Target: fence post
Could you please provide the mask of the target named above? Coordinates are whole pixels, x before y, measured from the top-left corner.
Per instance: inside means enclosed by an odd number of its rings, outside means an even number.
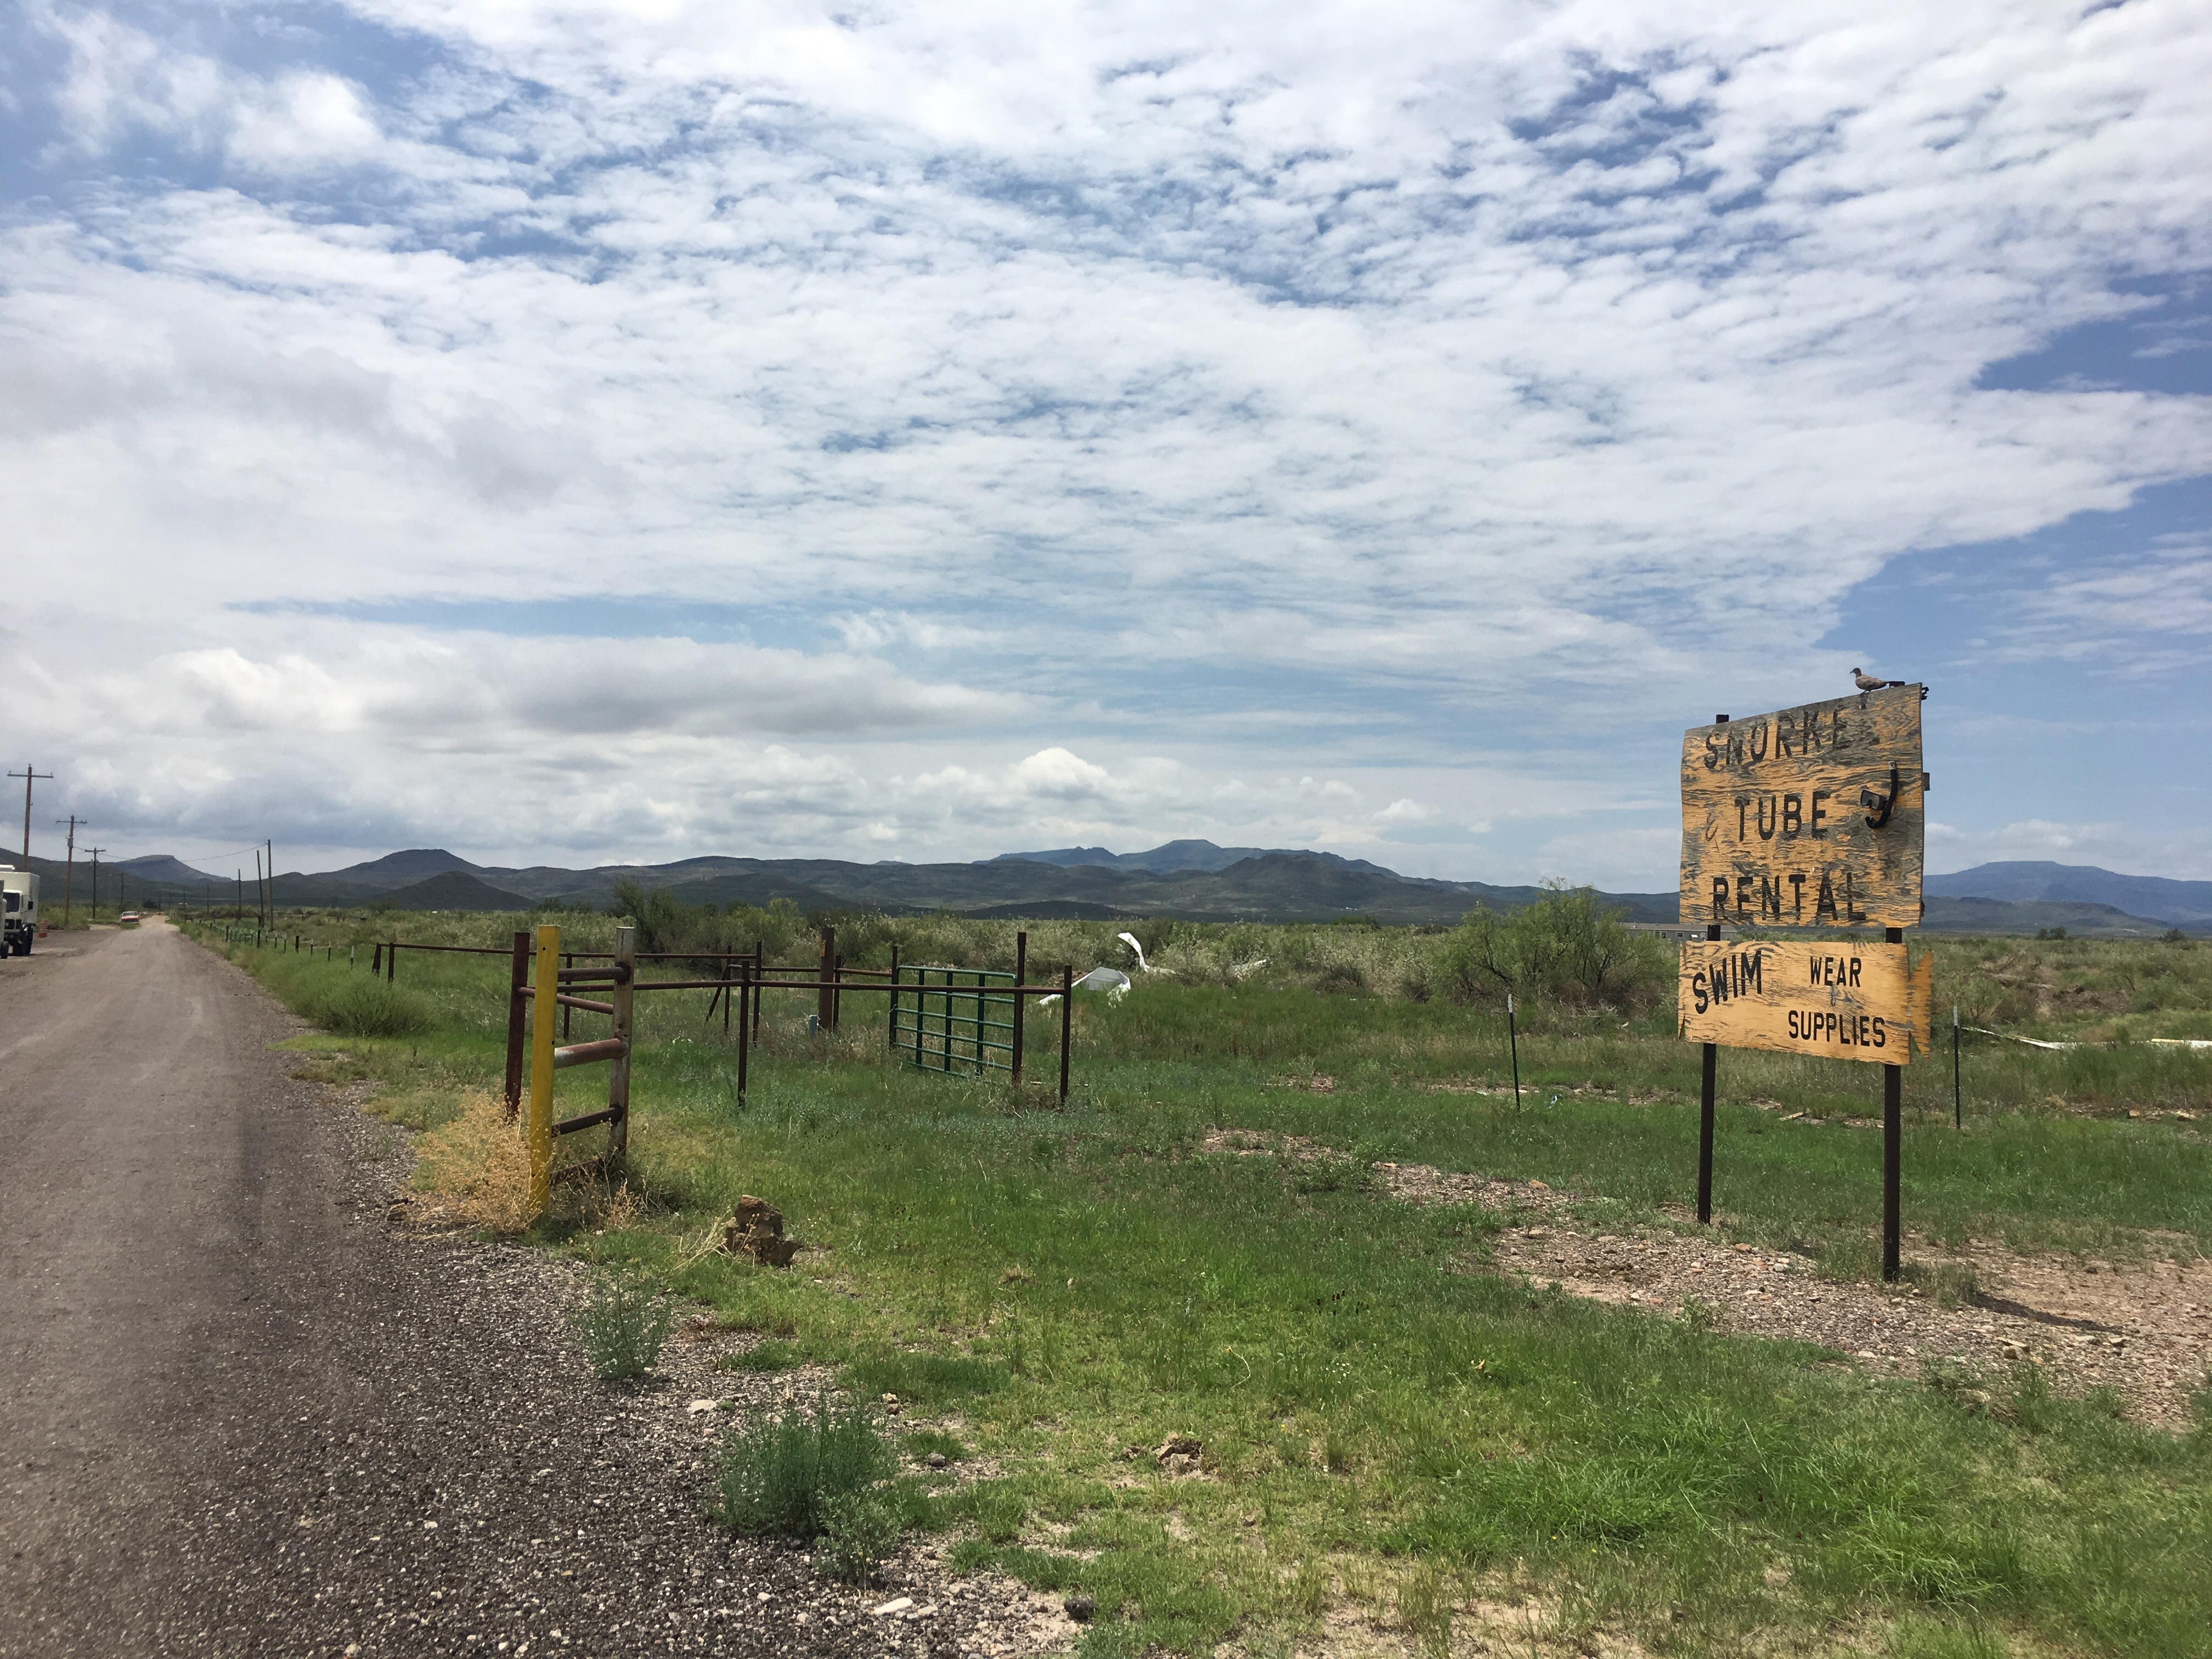
[[[633,927],[617,928],[615,954],[617,975],[611,999],[613,1007],[613,1036],[624,1045],[610,1065],[610,1132],[607,1155],[610,1163],[626,1155],[634,1020],[634,985],[636,932]]]
[[[381,942],[376,942],[373,947],[372,977],[381,976],[383,970],[383,960],[384,948]]]
[[[531,1175],[531,1200],[533,1213],[541,1213],[550,1200],[555,1035],[556,1024],[561,933],[559,926],[548,924],[538,928],[528,1125],[528,1145]]]
[[[764,973],[764,940],[757,939],[753,959],[753,970],[750,977],[751,983],[750,1000],[752,1040],[756,1042],[759,1041],[762,999],[759,979]]]
[[[1012,1040],[1012,1080],[1018,1090],[1023,1080],[1025,995],[1022,992],[1026,981],[1026,932],[1018,932]]]
[[[399,946],[398,941],[387,941],[386,951],[386,975],[387,982],[394,982],[396,979],[396,967],[397,955]]]
[[[899,975],[900,972],[898,947],[894,941],[890,946],[888,1001],[890,1010],[887,1023],[887,1048],[895,1054],[896,1047]]]
[[[507,1056],[504,1095],[504,1116],[509,1123],[516,1121],[520,1113],[526,1042],[526,1011],[525,999],[529,980],[531,942],[527,930],[515,930],[512,939]]]
[[[1063,1109],[1066,1106],[1069,1087],[1069,1063],[1072,1036],[1072,1015],[1073,977],[1072,965],[1064,965],[1062,980],[1059,1100]]]
[[[830,1002],[831,1018],[830,1023],[831,1030],[837,1029],[842,1020],[842,959],[841,954],[833,956],[832,962]]]
[[[746,999],[746,1006],[741,1007],[738,1022],[738,1038],[737,1091],[740,1106],[744,1104],[747,1091],[747,1077],[752,1024],[750,1006],[753,995],[752,985],[754,963],[742,959],[739,965],[740,984],[739,994]]]
[[[824,926],[820,933],[817,1021],[817,1030],[825,1033],[833,1028],[835,1018],[834,994],[831,989],[835,957],[835,928]]]

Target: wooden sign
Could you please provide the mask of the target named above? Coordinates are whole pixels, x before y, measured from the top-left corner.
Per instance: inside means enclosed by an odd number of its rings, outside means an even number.
[[[1909,927],[1921,921],[1925,813],[1919,685],[1907,685],[1688,730],[1681,759],[1682,836],[1679,915],[1683,922],[1776,927]]]
[[[1791,940],[1686,941],[1682,945],[1678,1000],[1684,1036],[1688,1041],[1901,1066],[1914,1050],[1929,1053],[1933,1038],[1932,955],[1923,953],[1916,969],[1905,944]]]

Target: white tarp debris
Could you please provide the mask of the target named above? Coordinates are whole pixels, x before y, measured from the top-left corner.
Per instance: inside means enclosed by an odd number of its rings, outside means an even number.
[[[2034,1039],[1984,1028],[1963,1027],[1963,1030],[2048,1051],[2069,1051],[2082,1048],[2108,1048],[2126,1046],[2113,1042],[2086,1042]],[[2146,1044],[2182,1048],[2196,1050],[2212,1050],[2212,1039],[2147,1038],[2135,1040]]]
[[[1110,1003],[1118,1003],[1129,989],[1132,982],[1127,975],[1115,969],[1103,966],[1096,968],[1073,981],[1073,989],[1106,992]],[[1038,1006],[1047,1006],[1059,1000],[1059,994],[1053,994],[1039,999]]]
[[[1157,973],[1174,977],[1174,970],[1153,967],[1146,959],[1139,942],[1131,933],[1122,932],[1116,936],[1120,941],[1126,943],[1135,955],[1139,969],[1146,974]]]
[[[1235,964],[1230,969],[1233,977],[1241,981],[1267,965],[1269,958],[1259,958],[1243,963]]]

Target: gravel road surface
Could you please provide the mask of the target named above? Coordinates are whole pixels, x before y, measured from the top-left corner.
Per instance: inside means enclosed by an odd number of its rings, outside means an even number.
[[[733,1541],[702,1517],[713,1434],[675,1387],[621,1394],[592,1381],[560,1315],[574,1286],[565,1267],[533,1253],[413,1233],[391,1224],[391,1197],[408,1161],[398,1133],[363,1116],[321,1085],[293,1080],[276,1043],[301,1028],[244,975],[157,922],[135,931],[55,936],[0,974],[0,1656],[589,1654],[988,1654],[1031,1650],[1072,1632],[1006,1584],[948,1583],[933,1559],[910,1556],[867,1593],[824,1584],[794,1546]],[[869,1609],[903,1595],[912,1605],[882,1617]]]

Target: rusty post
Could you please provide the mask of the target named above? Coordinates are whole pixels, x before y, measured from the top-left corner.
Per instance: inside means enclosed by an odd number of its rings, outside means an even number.
[[[1023,990],[1026,983],[1026,932],[1018,932],[1014,995],[1012,1018],[1012,1080],[1018,1089],[1023,1081],[1025,996]]]
[[[898,993],[900,968],[898,945],[894,941],[890,946],[890,969],[889,1012],[887,1021],[887,1048],[896,1053],[899,1000]]]
[[[618,974],[611,992],[613,1037],[622,1044],[622,1050],[611,1061],[610,1072],[608,1160],[611,1163],[626,1155],[634,1024],[635,928],[624,927],[616,931],[615,961]]]
[[[528,987],[531,957],[531,938],[527,930],[516,930],[512,937],[507,1056],[504,1095],[504,1115],[508,1122],[514,1122],[520,1115],[526,1044],[526,1012],[525,995]]]
[[[741,1012],[738,1023],[738,1039],[737,1089],[739,1104],[743,1105],[746,1096],[748,1066],[752,1029],[751,1007],[758,994],[753,987],[753,963],[746,961],[740,963],[741,994],[746,996],[748,1006]]]
[[[1069,1085],[1073,977],[1072,965],[1064,965],[1062,981],[1059,1097],[1061,1107],[1065,1109],[1068,1097]]]
[[[836,1030],[842,1022],[842,954],[833,957],[831,976],[833,988],[830,993],[830,1029]]]
[[[830,988],[835,960],[835,928],[826,926],[821,930],[820,941],[817,1020],[817,1030],[825,1033],[833,1027],[835,1016],[834,994]]]
[[[383,956],[384,947],[381,942],[378,942],[374,945],[372,964],[372,977],[381,977],[383,971]]]
[[[396,982],[396,963],[399,943],[395,940],[387,942],[386,951],[386,975],[387,982]]]

